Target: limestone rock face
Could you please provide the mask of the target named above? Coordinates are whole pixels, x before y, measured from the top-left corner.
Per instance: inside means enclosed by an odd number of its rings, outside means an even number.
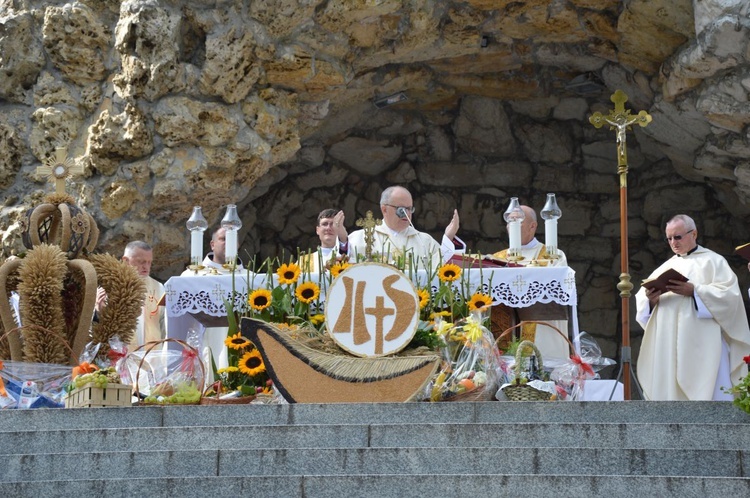
[[[511,195],[540,210],[547,193],[556,191],[563,213],[558,229],[561,246],[578,275],[580,324],[616,351],[617,295],[612,278],[618,269],[620,209],[614,132],[606,126],[596,130],[587,120],[594,111],[607,115],[615,107],[610,97],[618,88],[628,94],[627,110],[650,112],[652,123],[627,132],[629,220],[634,283],[669,254],[660,237],[666,218],[683,210],[697,219],[703,244],[725,254],[750,238],[750,145],[750,4],[743,0],[494,0],[432,1],[362,0],[168,1],[0,1],[0,223],[4,253],[17,249],[18,217],[50,188],[35,169],[62,147],[86,172],[67,186],[101,226],[100,249],[119,255],[129,239],[145,239],[155,247],[154,273],[163,280],[182,271],[189,254],[189,235],[183,223],[197,204],[214,228],[229,202],[240,206],[242,253],[267,257],[317,246],[314,223],[320,209],[343,208],[350,228],[368,209],[377,213],[381,190],[391,184],[404,184],[414,193],[415,225],[439,237],[455,208],[461,216],[461,235],[473,251],[494,252],[507,244],[502,214]],[[734,260],[744,285],[749,277]]]

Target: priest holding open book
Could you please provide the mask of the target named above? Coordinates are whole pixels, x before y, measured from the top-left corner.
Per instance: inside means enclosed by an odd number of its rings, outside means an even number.
[[[731,396],[722,392],[721,387],[729,388],[748,372],[742,357],[750,354],[750,331],[737,277],[723,256],[696,244],[698,233],[694,220],[686,215],[677,215],[666,223],[666,239],[675,255],[654,271],[636,295],[637,319],[645,331],[637,364],[638,377],[647,400],[732,400]]]

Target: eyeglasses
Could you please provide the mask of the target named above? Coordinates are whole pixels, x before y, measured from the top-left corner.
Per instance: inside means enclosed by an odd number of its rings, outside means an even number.
[[[411,214],[412,214],[415,212],[415,208],[413,206],[409,207],[403,206],[399,206],[388,204],[384,204],[384,205],[395,208],[397,211],[400,207],[401,208],[407,211]]]
[[[686,234],[679,235],[675,235],[671,237],[666,237],[666,240],[669,244],[672,240],[676,241],[679,241],[683,239],[686,235],[694,231],[695,230],[690,230],[685,233]]]

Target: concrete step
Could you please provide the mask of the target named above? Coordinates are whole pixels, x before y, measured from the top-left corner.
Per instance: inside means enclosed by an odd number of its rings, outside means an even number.
[[[750,424],[750,417],[729,402],[629,402],[469,402],[380,404],[324,404],[185,406],[70,409],[4,410],[0,419],[0,431],[31,430],[43,430],[64,427],[72,429],[134,427],[159,427],[241,425],[262,425],[377,424],[422,421],[436,423],[539,423],[565,422],[614,423],[703,423]]]
[[[750,495],[750,480],[745,478],[701,477],[625,476],[511,475],[473,475],[469,473],[433,475],[331,476],[216,477],[85,480],[75,481],[44,481],[13,483],[0,483],[0,496],[25,497],[52,496],[58,497],[103,496],[114,498],[139,496],[188,498],[212,496],[242,496],[292,498],[327,498],[392,497],[407,498],[475,496],[510,497],[526,496],[559,498],[589,496],[605,496],[609,498],[630,497],[634,496],[695,498],[718,497],[737,497]],[[253,465],[253,461],[249,458],[244,465]]]
[[[227,449],[304,448],[429,447],[478,447],[501,448],[524,447],[598,448],[687,449],[742,450],[750,447],[750,431],[745,424],[615,424],[570,423],[455,424],[379,424],[258,426],[250,425],[192,427],[130,428],[70,430],[66,429],[0,432],[0,454],[26,454],[94,452],[109,449],[123,448],[132,451]]]
[[[750,477],[750,450],[669,450],[577,448],[505,448],[501,449],[427,447],[423,448],[294,449],[150,451],[84,452],[73,455],[68,453],[1,455],[0,460],[0,482],[135,478],[159,478],[232,476],[363,475],[481,474],[599,476],[625,475],[629,476]]]

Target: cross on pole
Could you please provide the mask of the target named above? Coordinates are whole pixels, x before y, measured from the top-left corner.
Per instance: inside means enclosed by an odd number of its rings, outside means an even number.
[[[635,124],[644,127],[650,123],[653,117],[643,110],[636,115],[631,115],[630,111],[624,106],[628,99],[627,95],[619,89],[609,99],[616,105],[606,116],[599,112],[594,113],[589,119],[590,123],[599,129],[607,123],[611,129],[616,131],[618,170],[620,182],[620,209],[621,269],[620,280],[616,287],[620,292],[622,311],[622,337],[620,369],[617,380],[622,377],[624,390],[624,399],[631,400],[631,386],[630,381],[632,376],[641,392],[630,366],[631,356],[629,325],[629,302],[633,285],[630,281],[628,251],[628,221],[627,198],[627,166],[626,132]]]
[[[43,166],[37,167],[36,172],[39,175],[46,176],[55,182],[55,189],[57,194],[65,194],[66,179],[71,176],[76,175],[82,175],[85,171],[85,167],[81,164],[76,165],[74,161],[67,156],[67,149],[63,148],[57,148],[55,152],[54,158],[48,159]]]

